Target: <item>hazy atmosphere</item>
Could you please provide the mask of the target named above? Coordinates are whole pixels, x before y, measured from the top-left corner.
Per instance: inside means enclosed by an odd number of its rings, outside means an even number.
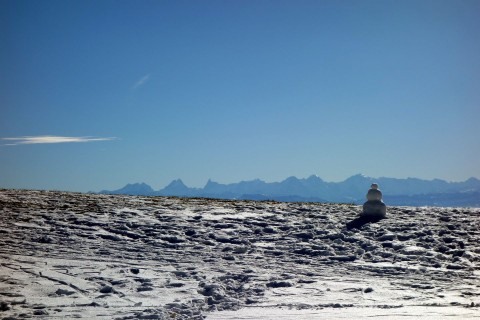
[[[480,126],[480,40],[480,1],[100,1],[0,1],[0,187],[83,191],[119,188],[129,182],[146,182],[157,190],[179,177],[190,187],[203,187],[209,178],[222,184],[258,178],[267,181],[279,181],[289,176],[306,177],[315,174],[328,181],[341,181],[358,172],[373,177],[412,177],[458,181],[480,176]]]

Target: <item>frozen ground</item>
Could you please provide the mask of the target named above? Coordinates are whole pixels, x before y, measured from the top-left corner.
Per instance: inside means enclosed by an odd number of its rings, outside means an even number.
[[[349,205],[289,203],[119,196],[34,191],[0,190],[0,319],[46,318],[73,319],[351,319],[365,318],[384,319],[446,318],[471,319],[480,317],[480,209],[389,207],[387,219],[349,231],[343,226],[360,212],[361,207]]]

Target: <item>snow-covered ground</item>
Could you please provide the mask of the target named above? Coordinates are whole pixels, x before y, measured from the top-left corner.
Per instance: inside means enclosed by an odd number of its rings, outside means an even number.
[[[480,317],[480,209],[416,207],[388,207],[388,219],[348,231],[344,225],[362,211],[358,205],[289,203],[119,196],[37,191],[0,190],[0,319],[21,319],[26,317],[104,319],[353,319],[365,318],[386,319],[445,318],[471,319]]]

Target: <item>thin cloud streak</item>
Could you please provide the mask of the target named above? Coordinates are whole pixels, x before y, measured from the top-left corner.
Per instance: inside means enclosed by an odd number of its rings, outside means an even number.
[[[65,143],[79,143],[99,141],[110,141],[118,138],[112,137],[102,138],[92,137],[86,136],[88,137],[75,137],[53,136],[23,136],[25,137],[20,137],[0,138],[0,140],[9,142],[11,143],[3,144],[5,146],[10,146],[30,144],[42,144]]]
[[[150,78],[150,74],[147,74],[144,76],[133,85],[132,88],[134,90],[140,87],[146,83]]]

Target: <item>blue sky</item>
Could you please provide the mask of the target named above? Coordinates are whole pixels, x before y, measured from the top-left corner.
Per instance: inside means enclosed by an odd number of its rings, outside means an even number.
[[[435,178],[458,181],[480,176],[480,37],[480,1],[457,1],[381,1],[247,1],[44,1],[0,0],[0,187],[82,191],[118,188],[129,182],[146,182],[157,190],[179,177],[190,187],[202,187],[209,178],[222,184],[257,178],[267,181],[279,181],[289,176],[306,177],[314,173],[328,181],[341,181],[356,173],[372,176]]]

